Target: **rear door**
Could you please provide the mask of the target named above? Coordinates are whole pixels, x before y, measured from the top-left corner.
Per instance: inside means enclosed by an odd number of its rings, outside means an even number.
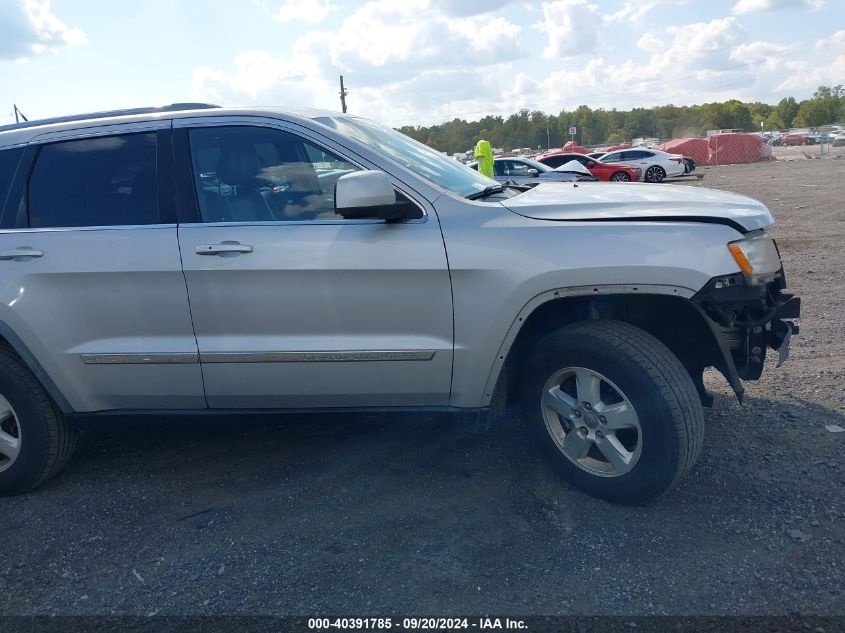
[[[341,147],[296,127],[228,119],[215,124],[207,120],[175,122],[185,128],[175,130],[180,210],[179,237],[209,406],[219,408],[274,408],[447,405],[450,396],[453,337],[451,291],[445,249],[436,217],[427,202],[395,183],[400,192],[419,206],[419,219],[391,224],[374,220],[344,220],[334,212],[334,184],[340,176],[365,166]]]
[[[169,121],[157,122],[69,131],[41,136],[26,149],[1,218],[0,245],[0,321],[35,356],[74,410],[205,408],[200,368],[178,247],[173,196]]]

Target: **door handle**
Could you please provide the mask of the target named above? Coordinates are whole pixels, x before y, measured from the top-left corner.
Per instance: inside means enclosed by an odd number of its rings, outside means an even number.
[[[203,244],[196,246],[195,252],[199,255],[214,255],[230,253],[234,254],[247,253],[253,252],[253,246],[241,244],[237,242],[223,242],[216,244]]]
[[[0,260],[9,260],[21,257],[31,257],[29,258],[41,257],[44,255],[43,251],[30,248],[31,247],[18,247],[17,249],[0,251]]]

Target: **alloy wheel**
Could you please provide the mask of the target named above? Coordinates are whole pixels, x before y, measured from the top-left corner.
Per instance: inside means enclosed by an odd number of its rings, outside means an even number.
[[[634,407],[621,390],[609,379],[596,371],[581,367],[568,367],[555,373],[547,380],[542,393],[541,408],[546,429],[561,453],[576,466],[593,475],[604,477],[616,477],[626,474],[636,465],[642,450],[642,430]]]
[[[11,405],[5,397],[0,394],[0,472],[6,470],[12,466],[19,456],[21,445],[21,431],[16,414]]]
[[[665,177],[665,173],[659,166],[653,165],[646,170],[645,177],[646,181],[653,183],[658,183],[662,181]]]

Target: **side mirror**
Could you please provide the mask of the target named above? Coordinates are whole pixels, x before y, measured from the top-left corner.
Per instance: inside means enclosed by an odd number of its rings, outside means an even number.
[[[539,176],[539,170],[533,168],[528,170],[528,173],[530,177],[535,177],[535,178]]]
[[[336,213],[346,219],[381,219],[391,221],[397,221],[410,217],[413,206],[407,202],[397,201],[397,196],[389,177],[382,171],[358,171],[341,176],[337,181],[335,187],[335,209]]]
[[[588,161],[586,166],[589,168],[591,168],[597,166],[597,162],[593,160],[589,160],[591,161]]]

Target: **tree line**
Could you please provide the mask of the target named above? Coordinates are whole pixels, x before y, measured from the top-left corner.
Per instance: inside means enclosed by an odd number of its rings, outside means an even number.
[[[629,111],[596,109],[583,105],[572,111],[562,111],[555,116],[539,111],[522,110],[505,118],[501,116],[487,116],[478,121],[469,122],[459,118],[433,126],[403,126],[400,131],[434,148],[451,154],[471,149],[479,139],[489,140],[493,146],[508,149],[558,147],[570,140],[569,127],[578,128],[575,138],[581,145],[618,144],[639,137],[664,139],[700,135],[711,129],[740,129],[747,132],[760,131],[762,122],[764,130],[777,130],[795,127],[813,127],[845,121],[845,87],[820,86],[810,99],[798,102],[792,97],[784,97],[776,106],[759,102],[747,103],[736,100],[688,106],[669,105],[650,108],[635,108]]]

